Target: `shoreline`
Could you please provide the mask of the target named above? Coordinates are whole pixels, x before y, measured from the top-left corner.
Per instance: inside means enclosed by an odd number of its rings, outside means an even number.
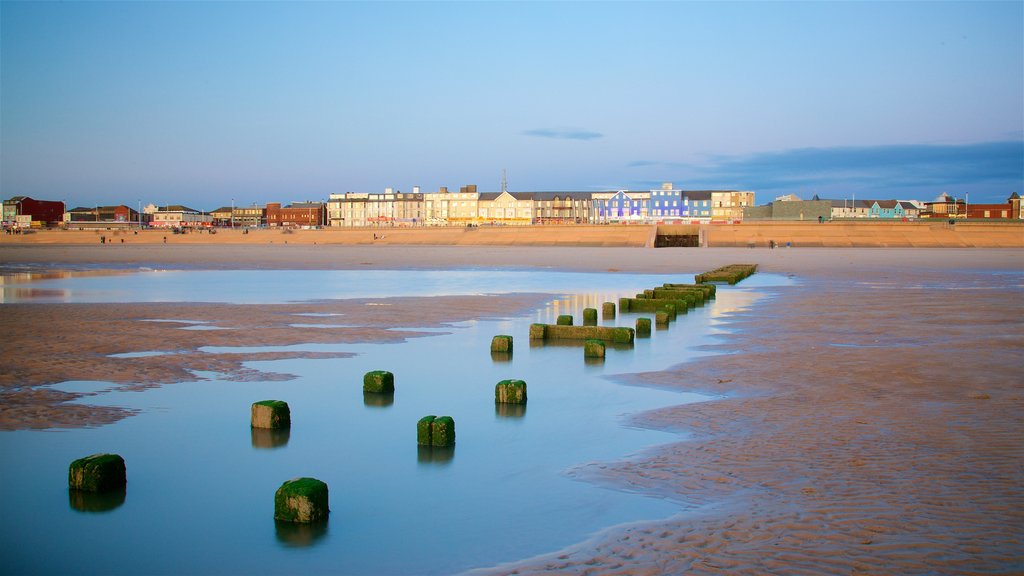
[[[610,528],[568,549],[506,565],[475,570],[474,574],[536,574],[788,573],[798,569],[824,573],[934,572],[963,573],[1020,569],[1024,553],[1024,479],[1024,448],[1017,437],[1024,426],[1024,388],[1018,372],[1024,332],[1024,252],[1017,250],[939,249],[675,249],[511,247],[289,247],[269,249],[217,246],[175,252],[162,259],[155,250],[146,264],[223,269],[265,268],[304,269],[441,268],[462,266],[665,273],[697,272],[734,262],[759,263],[761,271],[795,275],[801,285],[777,291],[765,305],[728,316],[729,330],[705,348],[721,353],[659,371],[621,376],[624,384],[709,392],[722,399],[659,409],[629,417],[631,425],[688,433],[686,438],[616,461],[580,465],[570,473],[581,480],[680,502],[681,513],[671,518]],[[91,263],[98,247],[38,247],[22,252],[13,266],[111,266],[112,260]],[[506,308],[500,297],[454,297],[432,317],[441,323]],[[5,304],[5,332],[23,326],[26,315],[53,306]],[[268,322],[236,305],[222,305],[225,322]],[[404,325],[424,321],[422,306],[409,305]],[[520,295],[519,305],[527,309],[538,296]],[[286,332],[260,335],[276,342]]]

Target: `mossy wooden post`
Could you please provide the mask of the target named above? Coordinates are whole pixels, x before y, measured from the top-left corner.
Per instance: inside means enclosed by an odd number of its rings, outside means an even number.
[[[433,415],[429,415],[420,419],[417,424],[417,441],[419,445],[424,445],[429,446],[431,443],[431,426],[436,417]]]
[[[437,447],[446,447],[455,445],[455,424],[453,419],[449,416],[442,416],[434,419],[431,423],[431,445]]]
[[[301,477],[286,481],[281,486],[275,493],[274,502],[275,507],[274,518],[280,521],[300,523],[311,523],[327,519],[329,512],[329,497],[327,484],[319,480],[312,478]]]
[[[676,306],[672,304],[667,304],[663,307],[663,311],[667,314],[670,321],[673,321],[677,319],[678,310]],[[686,309],[684,306],[684,310]]]
[[[657,326],[667,326],[669,322],[669,317],[668,313],[664,311],[656,312],[655,318],[655,322]]]
[[[530,340],[544,340],[546,332],[547,325],[540,323],[535,323],[530,325],[529,336]]]
[[[560,325],[573,326],[573,315],[559,315],[556,321],[556,325]]]
[[[497,335],[492,338],[490,349],[491,353],[512,353],[513,349],[513,337],[509,335]]]
[[[583,311],[583,326],[597,326],[597,310],[594,308],[585,308]]]
[[[637,337],[649,337],[651,334],[651,322],[650,318],[637,318],[636,323],[635,329]]]
[[[70,489],[94,492],[102,492],[125,489],[126,484],[126,469],[124,461],[121,455],[101,453],[74,460],[69,467],[68,481]]]
[[[280,429],[290,428],[290,409],[286,402],[278,400],[266,400],[257,402],[251,405],[251,428]]]
[[[602,305],[602,318],[607,320],[610,319],[614,319],[616,316],[616,307],[614,302],[604,302]]]
[[[527,400],[527,386],[525,381],[513,379],[499,381],[495,388],[495,402],[506,404],[524,404]]]
[[[626,297],[621,297],[619,300],[619,307],[620,311],[624,313],[630,311],[630,299]]]
[[[605,358],[606,346],[604,341],[595,339],[585,340],[584,347],[584,358]]]
[[[365,373],[363,381],[363,389],[364,393],[386,394],[393,394],[395,390],[394,385],[394,377],[391,372],[382,370],[376,370]]]

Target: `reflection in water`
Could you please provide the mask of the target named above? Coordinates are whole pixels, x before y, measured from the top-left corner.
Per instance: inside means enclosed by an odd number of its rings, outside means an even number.
[[[491,352],[491,358],[493,362],[511,362],[513,358],[512,352]]]
[[[541,348],[545,347],[556,348],[583,348],[586,340],[580,339],[548,339],[544,340],[530,339],[530,348]],[[629,351],[635,349],[633,344],[611,342],[606,340],[605,342],[606,350]]]
[[[275,520],[275,529],[277,540],[285,546],[298,548],[311,546],[315,544],[327,534],[328,530],[328,521],[327,519],[312,523],[298,523]]]
[[[602,366],[605,362],[605,358],[601,357],[600,358],[590,357],[584,357],[584,364],[588,366]]]
[[[393,405],[394,401],[394,393],[380,393],[364,392],[363,396],[364,406],[373,407],[389,407]]]
[[[290,438],[290,428],[280,429],[251,428],[251,442],[253,448],[262,449],[272,449],[286,446]]]
[[[527,404],[523,403],[521,404],[503,403],[499,402],[495,404],[495,415],[500,418],[520,418],[525,416]]]
[[[124,489],[102,492],[95,492],[72,489],[69,489],[69,503],[71,508],[79,512],[92,513],[100,513],[109,512],[118,508],[124,503],[126,496],[126,490]]]
[[[454,458],[455,446],[439,447],[441,446],[426,446],[420,445],[416,447],[418,448],[417,460],[419,464],[424,465],[438,464],[447,465],[451,463]]]

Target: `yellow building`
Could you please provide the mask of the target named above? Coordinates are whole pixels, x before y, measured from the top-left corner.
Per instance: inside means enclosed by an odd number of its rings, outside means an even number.
[[[529,225],[533,222],[534,208],[533,193],[512,192],[505,191],[496,193],[480,193],[478,210],[479,224]]]
[[[742,220],[744,207],[754,206],[754,192],[748,191],[712,191],[711,197],[712,209],[711,221],[716,222],[738,222]]]
[[[459,193],[450,193],[446,187],[441,187],[437,193],[427,193],[423,195],[423,215],[424,223],[428,225],[463,225],[476,223],[478,214],[479,194],[476,189],[476,185],[461,186]]]

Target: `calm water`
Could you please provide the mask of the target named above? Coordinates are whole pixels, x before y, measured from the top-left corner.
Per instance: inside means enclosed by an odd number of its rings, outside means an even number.
[[[718,299],[628,349],[611,349],[604,364],[585,364],[580,346],[529,346],[528,324],[572,312],[579,324],[582,310],[663,282],[692,281],[692,277],[542,272],[312,272],[179,272],[45,280],[47,290],[60,291],[63,301],[154,300],[272,302],[361,296],[511,292],[554,292],[546,307],[522,317],[462,323],[401,344],[291,346],[286,349],[349,351],[358,356],[343,359],[255,362],[251,365],[297,376],[288,382],[233,382],[203,373],[210,381],[181,383],[143,392],[120,392],[110,383],[64,382],[54,388],[97,392],[83,402],[140,408],[142,414],[99,429],[0,432],[0,448],[8,463],[0,480],[5,499],[0,540],[7,572],[136,574],[232,573],[447,574],[554,551],[617,523],[667,517],[680,510],[678,503],[595,487],[567,476],[572,467],[590,462],[619,459],[680,436],[623,426],[624,416],[660,406],[702,400],[701,396],[615,384],[611,375],[661,369],[695,357],[691,348],[713,339],[720,316],[752,305],[760,296],[756,287],[789,283],[783,278],[757,274],[737,287],[720,287]],[[325,526],[282,526],[273,521],[273,493],[283,481],[298,476],[315,476],[330,485],[331,516]],[[128,491],[112,500],[75,500],[66,488],[69,461],[97,452],[115,452],[124,456],[128,470]],[[284,435],[257,434],[249,429],[249,404],[262,399],[285,399],[292,409],[292,430]],[[457,444],[452,451],[425,451],[416,446],[415,422],[426,414],[449,415],[456,420]],[[527,380],[530,398],[525,410],[497,410],[493,401],[494,383],[507,377]],[[397,381],[393,402],[362,396],[361,375],[372,369],[392,370]],[[488,350],[491,336],[501,333],[515,336],[515,352],[510,361],[492,360]],[[603,324],[633,325],[637,315],[627,314]],[[257,282],[262,290],[240,289]],[[309,318],[296,315],[297,326]]]

